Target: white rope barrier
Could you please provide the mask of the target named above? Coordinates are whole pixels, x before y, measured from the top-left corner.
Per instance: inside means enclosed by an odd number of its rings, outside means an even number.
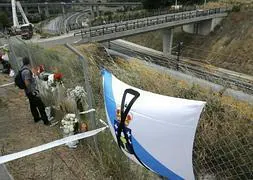
[[[0,88],[6,87],[12,85],[14,85],[14,82],[11,83],[0,85]]]
[[[90,131],[66,137],[52,142],[35,147],[22,151],[7,155],[3,156],[0,156],[0,164],[1,164],[14,160],[30,155],[47,150],[70,142],[86,138],[93,136],[101,132],[107,128],[109,126],[105,125],[107,126]],[[103,124],[105,123],[104,121]]]
[[[91,110],[84,111],[79,113],[80,115],[87,114],[91,112],[94,112],[96,110],[94,109],[89,109]]]

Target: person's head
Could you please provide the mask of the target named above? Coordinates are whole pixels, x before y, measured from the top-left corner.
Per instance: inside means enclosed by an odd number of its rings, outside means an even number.
[[[23,65],[27,65],[26,66],[30,65],[30,59],[28,57],[24,57],[23,60]]]

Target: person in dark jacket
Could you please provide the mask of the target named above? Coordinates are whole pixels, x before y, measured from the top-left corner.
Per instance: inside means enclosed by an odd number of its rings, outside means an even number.
[[[40,97],[39,92],[36,88],[36,83],[35,79],[31,70],[30,62],[29,58],[25,57],[23,59],[23,65],[21,69],[21,74],[23,82],[24,80],[25,86],[25,93],[28,98],[29,99],[31,112],[33,116],[35,122],[37,122],[41,120],[43,120],[45,125],[51,125],[50,121],[48,121],[48,118],[45,111],[45,106]]]

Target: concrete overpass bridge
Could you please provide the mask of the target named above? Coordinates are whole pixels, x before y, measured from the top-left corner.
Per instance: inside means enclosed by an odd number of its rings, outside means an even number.
[[[99,42],[108,41],[125,37],[143,33],[153,31],[159,30],[163,30],[163,52],[165,56],[169,56],[171,54],[173,39],[173,29],[178,26],[183,26],[183,30],[186,32],[196,34],[206,35],[213,31],[217,24],[219,24],[223,18],[227,16],[228,9],[224,8],[215,8],[217,9],[199,10],[183,12],[172,14],[168,14],[138,19],[115,23],[86,28],[80,31],[75,32],[71,34],[58,37],[51,39],[39,40],[38,43],[46,46],[51,45],[69,43],[76,43]]]

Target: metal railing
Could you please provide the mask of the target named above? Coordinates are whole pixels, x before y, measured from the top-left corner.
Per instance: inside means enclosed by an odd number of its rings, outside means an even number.
[[[198,20],[197,18],[202,17],[210,16],[210,19],[213,15],[218,14],[222,14],[227,12],[231,9],[223,8],[217,8],[213,9],[203,10],[190,11],[179,13],[173,14],[169,14],[157,16],[138,19],[115,23],[104,25],[88,28],[86,28],[80,31],[75,33],[74,36],[79,35],[81,35],[82,39],[106,35],[108,34],[112,34],[116,32],[121,32],[135,29],[139,29],[145,27],[153,26],[167,23],[172,22],[176,22],[188,19],[191,20],[195,19]]]

